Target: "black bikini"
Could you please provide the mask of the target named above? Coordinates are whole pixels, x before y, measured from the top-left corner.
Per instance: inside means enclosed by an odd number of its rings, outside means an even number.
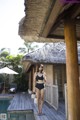
[[[40,90],[44,88],[44,83],[36,83],[36,86],[34,86]],[[36,81],[40,80],[43,81],[44,79],[43,74],[42,76],[38,76],[37,74],[36,79]]]

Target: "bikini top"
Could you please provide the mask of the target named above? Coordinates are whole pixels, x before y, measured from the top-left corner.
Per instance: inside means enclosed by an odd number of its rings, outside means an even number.
[[[40,80],[44,80],[43,73],[41,76],[37,75],[36,77],[36,81]]]

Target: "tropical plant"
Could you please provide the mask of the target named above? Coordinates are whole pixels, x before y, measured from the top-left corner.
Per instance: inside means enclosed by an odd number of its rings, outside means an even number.
[[[12,66],[14,70],[18,71],[16,72],[21,72],[22,70],[21,71],[22,67],[21,68],[22,64],[21,66],[21,60],[23,56],[21,55],[14,56],[10,55],[6,57],[6,61],[8,61],[7,66]]]
[[[0,54],[0,58],[3,57],[4,57],[4,58],[8,56],[10,54],[6,51],[4,51]]]
[[[34,50],[38,47],[38,45],[34,45],[34,43],[26,42],[24,42],[25,47],[22,48],[21,46],[18,50],[19,50],[19,53],[26,54],[24,53],[28,53]]]
[[[6,67],[5,66],[9,67],[20,74],[16,75],[14,75],[14,79],[13,82],[16,83],[17,83],[18,89],[18,90],[25,91],[28,89],[28,79],[26,79],[26,74],[22,72],[22,67],[21,60],[23,56],[24,55],[17,54],[19,55],[14,56],[7,53],[9,52],[5,51],[4,51],[4,48],[3,50],[2,48],[1,52],[0,56],[1,54],[0,60],[2,60],[2,65],[3,63],[2,67]],[[5,85],[7,82],[8,81],[5,81]],[[5,79],[3,78],[2,78],[3,80]],[[5,54],[3,53],[5,52]]]
[[[14,82],[17,83],[18,89],[18,91],[27,91],[28,89],[28,79],[29,81],[28,76],[26,73],[22,73],[18,75],[17,74],[16,78]]]

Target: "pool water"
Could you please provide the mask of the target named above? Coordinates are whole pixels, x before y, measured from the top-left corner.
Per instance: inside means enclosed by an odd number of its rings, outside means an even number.
[[[34,113],[33,111],[28,111],[30,112],[26,111],[13,111],[15,112],[8,113],[8,120],[35,120]]]
[[[7,111],[7,109],[10,103],[10,100],[8,99],[1,99],[0,102],[0,113],[6,113]]]
[[[0,98],[0,120],[8,120],[7,117],[7,109],[10,103],[10,101],[11,99],[6,98],[8,99],[4,98]]]
[[[20,110],[16,111],[18,110],[14,111],[7,111],[8,108],[11,102],[10,103],[11,99],[0,99],[0,120],[35,120],[34,114],[33,110],[27,111],[28,110],[18,111]]]

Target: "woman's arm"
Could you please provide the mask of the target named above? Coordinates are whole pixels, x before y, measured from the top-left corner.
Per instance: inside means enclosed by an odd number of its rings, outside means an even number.
[[[44,75],[44,82],[45,84],[47,80],[46,76],[46,73],[44,71],[43,77]]]

